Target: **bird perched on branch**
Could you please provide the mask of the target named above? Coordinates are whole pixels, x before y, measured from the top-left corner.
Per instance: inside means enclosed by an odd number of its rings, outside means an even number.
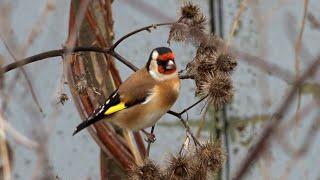
[[[107,122],[113,122],[121,127],[136,131],[152,126],[168,111],[175,102],[178,96],[180,87],[180,80],[177,71],[174,56],[174,54],[170,48],[164,47],[159,47],[152,50],[146,66],[137,71],[121,84],[118,89],[111,94],[105,103],[95,110],[92,115],[83,122],[79,124],[73,134],[74,135],[83,129],[101,120],[105,120]]]

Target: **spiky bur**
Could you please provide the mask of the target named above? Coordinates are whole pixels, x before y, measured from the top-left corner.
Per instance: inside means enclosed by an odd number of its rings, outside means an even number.
[[[168,41],[166,42],[170,43],[172,39],[174,41],[180,42],[188,40],[191,40],[195,42],[200,42],[204,40],[206,35],[205,31],[204,33],[206,23],[206,19],[205,17],[200,10],[200,8],[196,5],[190,2],[187,3],[181,7],[181,16],[178,22],[172,25],[170,31],[168,39]]]
[[[192,19],[200,15],[201,14],[200,9],[198,6],[190,2],[188,2],[184,4],[181,8],[181,16],[189,19]]]
[[[237,62],[234,57],[228,54],[220,54],[217,59],[216,64],[216,66],[217,70],[218,70],[225,73],[230,74],[232,73],[237,65]]]
[[[225,48],[225,44],[222,39],[217,36],[213,35],[209,36],[205,41],[200,44],[197,50],[196,55],[193,60],[187,67],[187,72],[196,75],[199,73],[202,77],[203,74],[212,73],[217,70],[217,63],[218,57],[222,54],[223,54]],[[206,68],[201,68],[204,67]]]
[[[174,156],[172,155],[169,160],[169,164],[167,168],[166,167],[166,172],[165,179],[174,180],[180,180],[189,179],[191,174],[191,164],[192,160],[189,156],[183,155]]]
[[[214,107],[218,108],[232,100],[234,93],[234,91],[231,78],[227,75],[223,74],[208,74],[205,76],[205,80],[201,81],[201,85],[197,87],[197,91],[200,95],[207,96],[208,96],[209,103],[210,103],[215,106]]]
[[[197,159],[200,167],[201,167],[212,173],[217,173],[221,168],[222,170],[224,159],[225,161],[225,155],[220,146],[216,145],[212,143],[208,143],[201,145],[199,149],[197,149],[196,154]]]
[[[188,179],[193,180],[207,180],[208,173],[207,168],[207,166],[203,166],[205,165],[201,163],[198,159],[194,159],[194,161],[192,161],[192,164],[190,174],[190,178]]]
[[[138,166],[139,165],[134,165],[129,169],[128,174],[128,179],[133,180],[160,180],[162,176],[160,170],[160,169],[153,161],[149,160],[145,160],[145,161],[142,165]]]

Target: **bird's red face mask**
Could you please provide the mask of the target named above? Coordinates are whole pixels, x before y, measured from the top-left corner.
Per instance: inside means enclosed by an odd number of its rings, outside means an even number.
[[[175,72],[176,72],[176,65],[174,60],[174,56],[173,52],[166,52],[168,53],[161,54],[158,56],[157,61],[158,68],[158,72],[162,74],[171,74]]]

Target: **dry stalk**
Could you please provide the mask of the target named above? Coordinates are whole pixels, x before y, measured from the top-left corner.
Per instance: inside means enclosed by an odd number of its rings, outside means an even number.
[[[302,44],[302,40],[303,34],[305,27],[307,16],[308,10],[308,6],[309,0],[304,0],[304,7],[303,18],[300,27],[300,31],[299,31],[295,46],[295,64],[296,78],[297,80],[300,76],[300,56]],[[300,119],[301,119],[299,114],[298,113],[299,110],[301,105],[301,94],[299,89],[298,102],[297,101],[296,115],[296,126],[300,123]]]
[[[9,154],[6,143],[6,135],[4,125],[4,121],[5,121],[2,116],[2,111],[0,114],[0,145],[1,157],[3,169],[3,179],[6,180],[10,180],[11,178],[11,171]]]
[[[233,20],[232,26],[228,37],[227,40],[227,47],[229,46],[234,36],[236,30],[237,30],[239,22],[241,18],[241,16],[249,0],[243,0],[240,5],[239,10],[238,10],[236,15],[234,19]]]

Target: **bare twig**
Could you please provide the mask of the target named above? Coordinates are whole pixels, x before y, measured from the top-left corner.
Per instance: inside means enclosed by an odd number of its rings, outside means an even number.
[[[288,132],[288,131],[294,127],[296,127],[296,117],[298,113],[301,117],[304,117],[315,109],[319,105],[319,101],[315,100],[313,100],[302,108],[285,124],[284,124],[277,129],[277,137],[279,137],[274,139],[278,140],[285,149],[288,154],[292,156],[292,157],[287,164],[286,171],[282,174],[280,179],[288,179],[287,177],[295,163],[299,158],[307,152],[311,144],[314,140],[318,131],[319,127],[319,118],[315,118],[313,123],[310,127],[306,136],[302,142],[304,142],[303,143],[298,150],[296,150],[290,145],[288,141],[283,139]]]
[[[296,78],[297,80],[300,76],[300,56],[302,44],[302,38],[306,22],[307,15],[308,9],[308,4],[309,0],[304,0],[304,9],[303,18],[301,24],[299,33],[297,39],[295,47],[295,64]],[[296,123],[297,125],[300,121],[300,117],[298,113],[299,109],[301,105],[301,93],[299,89],[298,101],[297,104],[296,112],[297,114],[296,119]]]
[[[6,141],[7,140],[5,131],[4,122],[5,121],[2,116],[2,112],[0,112],[0,147],[0,152],[2,162],[3,170],[3,176],[4,180],[10,180],[11,178],[11,171],[9,154],[7,146]]]
[[[161,20],[164,21],[168,21],[175,20],[171,17],[170,17],[168,13],[166,13],[156,6],[153,6],[148,3],[151,1],[142,2],[144,1],[134,0],[126,0],[125,3],[138,10],[138,12],[144,13],[146,16],[151,17],[155,19]]]
[[[315,17],[313,13],[309,12],[307,18],[310,22],[313,28],[315,28],[319,30],[320,30],[320,21]]]
[[[289,121],[278,127],[277,134],[276,134],[278,138],[275,138],[283,145],[284,145],[286,151],[290,154],[292,154],[293,150],[293,148],[288,142],[288,141],[283,139],[286,135],[288,131],[295,127],[295,121],[297,114],[297,113],[292,117],[291,117]],[[302,117],[303,117],[307,116],[310,113],[317,107],[320,105],[320,104],[319,100],[313,100],[299,110],[298,114]],[[305,142],[310,140],[305,139],[307,140],[301,142],[307,143]]]
[[[242,179],[249,168],[252,162],[262,153],[267,149],[267,143],[268,143],[271,136],[275,130],[277,125],[282,119],[282,118],[286,113],[292,102],[298,89],[303,83],[305,81],[316,72],[317,69],[320,64],[320,56],[318,56],[299,79],[294,82],[293,86],[285,99],[278,110],[276,112],[274,116],[274,118],[262,133],[261,137],[258,141],[258,142],[253,148],[251,152],[243,162],[240,167],[235,176],[235,179]]]
[[[66,53],[71,52],[92,51],[93,52],[106,53],[111,55],[126,65],[131,69],[135,71],[139,69],[133,65],[133,64],[122,57],[121,55],[114,51],[114,50],[122,41],[131,36],[142,31],[150,31],[150,29],[160,26],[170,25],[174,23],[160,23],[158,24],[154,24],[140,28],[127,34],[122,37],[117,41],[109,48],[102,48],[91,46],[85,46],[72,48],[68,48],[49,51],[38,54],[21,60],[18,62],[12,63],[8,65],[3,68],[3,72],[7,72],[18,67],[34,62],[42,60],[46,58],[61,56],[62,56]]]
[[[122,37],[116,42],[114,44],[111,48],[110,46],[110,51],[112,51],[124,40],[133,35],[142,31],[146,31],[150,32],[152,28],[153,29],[154,29],[159,26],[165,26],[174,24],[174,22],[171,22],[167,23],[161,23],[149,25],[133,31],[127,34]]]
[[[183,118],[180,113],[175,112],[170,110],[170,111],[167,112],[167,113],[172,115],[180,119],[180,120],[184,126],[186,130],[191,136],[195,144],[196,145],[200,145],[200,142],[198,140],[193,134],[189,126],[185,120]]]
[[[151,144],[153,142],[149,141],[148,140],[147,151],[147,157],[149,157]],[[150,133],[153,134],[154,132],[155,126],[156,125],[152,126]]]
[[[261,57],[255,56],[237,49],[232,47],[233,48],[229,48],[230,53],[234,54],[235,56],[239,58],[239,60],[243,61],[248,63],[248,65],[253,66],[258,68],[267,74],[275,76],[285,81],[290,84],[291,84],[294,82],[295,78],[294,74],[289,71],[282,68],[274,64],[270,63],[270,61],[262,59]]]
[[[238,10],[236,15],[233,21],[231,30],[228,37],[227,42],[227,46],[230,45],[231,42],[234,36],[235,31],[237,30],[240,19],[243,12],[249,0],[243,0],[240,5],[239,10]]]
[[[208,97],[208,95],[207,95],[203,97],[196,102],[191,105],[180,112],[179,115],[181,115],[185,113],[189,110],[196,106],[197,105]]]
[[[203,113],[202,114],[201,118],[199,122],[197,131],[196,132],[196,137],[199,138],[201,137],[201,133],[205,125],[206,120],[206,116],[208,109],[209,111],[209,106],[206,106]]]
[[[37,97],[33,87],[30,79],[28,75],[27,74],[27,73],[23,67],[20,67],[20,69],[22,73],[25,78],[26,82],[31,94],[34,101],[36,105],[41,113],[43,112],[43,110]],[[7,50],[11,56],[14,60],[16,62],[18,62],[18,60],[14,54],[9,47],[5,40],[3,38],[3,43],[4,43]]]
[[[28,49],[33,42],[42,30],[42,26],[44,23],[46,19],[49,14],[54,8],[53,2],[49,1],[47,1],[46,5],[43,11],[39,17],[40,17],[36,24],[33,27],[31,31],[27,37],[28,37],[26,41],[23,45],[19,47],[17,43],[15,42],[15,38],[13,37],[13,33],[9,33],[11,28],[11,23],[7,20],[0,20],[3,22],[8,22],[1,27],[3,27],[2,31],[1,38],[10,55],[11,55],[14,60],[15,61],[19,61],[16,59],[23,57],[26,53]],[[43,111],[41,107],[35,92],[31,83],[30,79],[27,74],[23,67],[20,70],[25,78],[33,99],[40,112],[42,113]],[[7,15],[2,15],[3,18],[8,18],[11,16],[8,16],[9,12],[3,11]],[[17,49],[16,53],[15,51],[14,53],[12,49]],[[3,37],[5,36],[6,38]]]
[[[34,141],[23,135],[13,127],[10,124],[10,123],[5,120],[3,120],[3,124],[4,130],[8,132],[18,144],[20,144],[29,149],[34,149],[38,147],[38,143]],[[3,117],[0,117],[1,118],[3,119]]]

